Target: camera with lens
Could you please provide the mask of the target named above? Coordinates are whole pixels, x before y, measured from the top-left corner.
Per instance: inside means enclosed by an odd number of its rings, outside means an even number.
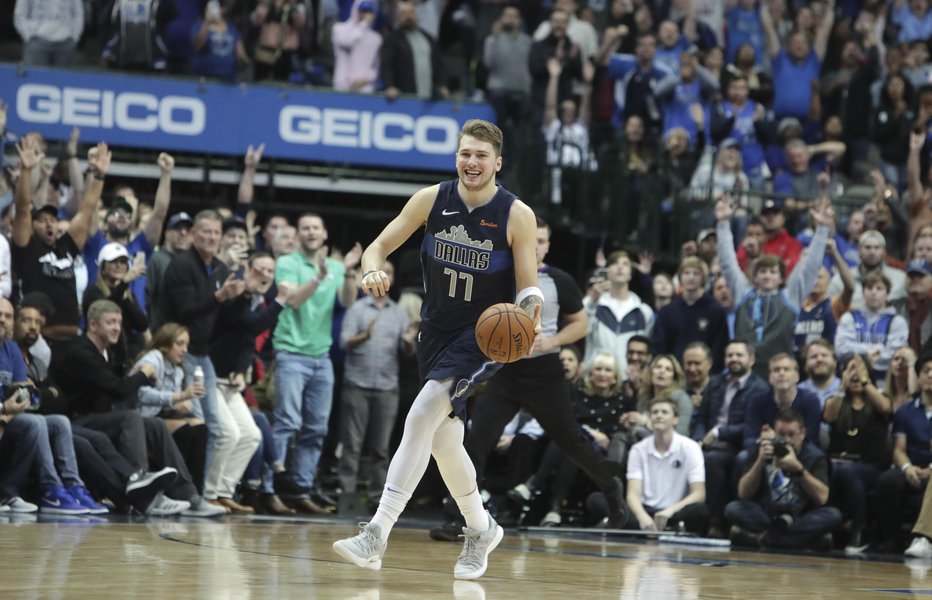
[[[787,439],[778,437],[772,440],[773,453],[775,458],[781,459],[787,456],[790,452],[791,445]]]
[[[605,280],[608,276],[608,272],[607,268],[602,267],[594,270],[591,276],[588,281],[588,285],[593,285],[601,280]]]

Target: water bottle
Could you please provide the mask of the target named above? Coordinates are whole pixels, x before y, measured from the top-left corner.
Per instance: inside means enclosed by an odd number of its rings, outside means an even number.
[[[193,371],[193,379],[192,384],[198,384],[204,385],[205,377],[203,368],[199,365],[196,365]]]

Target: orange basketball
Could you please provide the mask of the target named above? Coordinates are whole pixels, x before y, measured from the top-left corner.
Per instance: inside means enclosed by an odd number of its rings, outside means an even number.
[[[506,303],[498,303],[485,310],[477,321],[475,332],[477,343],[480,349],[489,359],[503,363],[510,363],[525,357],[530,353],[534,340],[534,324],[530,316],[522,309],[514,304]]]

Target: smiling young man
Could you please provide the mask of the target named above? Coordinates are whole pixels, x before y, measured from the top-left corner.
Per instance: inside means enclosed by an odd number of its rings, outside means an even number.
[[[475,469],[463,445],[466,399],[474,385],[495,372],[497,363],[488,361],[475,343],[474,324],[489,305],[512,301],[533,316],[539,333],[543,295],[539,288],[536,254],[536,219],[531,209],[508,191],[496,185],[496,175],[502,167],[502,133],[494,124],[480,120],[467,121],[460,132],[456,160],[457,178],[418,191],[362,255],[363,291],[374,296],[386,295],[391,281],[382,268],[388,256],[420,228],[425,228],[421,255],[426,293],[421,314],[418,355],[424,385],[410,409],[399,448],[390,463],[378,511],[355,537],[335,542],[333,548],[341,556],[359,566],[379,570],[389,534],[406,505],[433,455],[446,485],[465,519],[465,545],[454,569],[456,579],[475,579],[485,574],[489,554],[502,539],[503,530],[484,509],[477,485]]]

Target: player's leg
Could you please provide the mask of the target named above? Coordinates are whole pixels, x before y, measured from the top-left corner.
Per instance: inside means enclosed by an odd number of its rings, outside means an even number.
[[[361,525],[361,531],[355,537],[335,542],[332,547],[338,554],[357,565],[375,570],[379,569],[391,529],[400,516],[427,467],[431,454],[434,434],[451,412],[450,392],[450,379],[442,381],[431,380],[426,383],[414,401],[406,419],[401,442],[389,465],[386,482],[376,514],[369,523]]]
[[[443,423],[434,435],[432,454],[445,483],[463,515],[466,525],[463,531],[465,538],[463,549],[454,568],[454,576],[459,579],[477,579],[485,573],[488,565],[488,555],[497,547],[503,536],[503,530],[484,508],[476,481],[476,471],[470,458],[462,444],[465,427],[463,421],[458,418],[452,418]]]

